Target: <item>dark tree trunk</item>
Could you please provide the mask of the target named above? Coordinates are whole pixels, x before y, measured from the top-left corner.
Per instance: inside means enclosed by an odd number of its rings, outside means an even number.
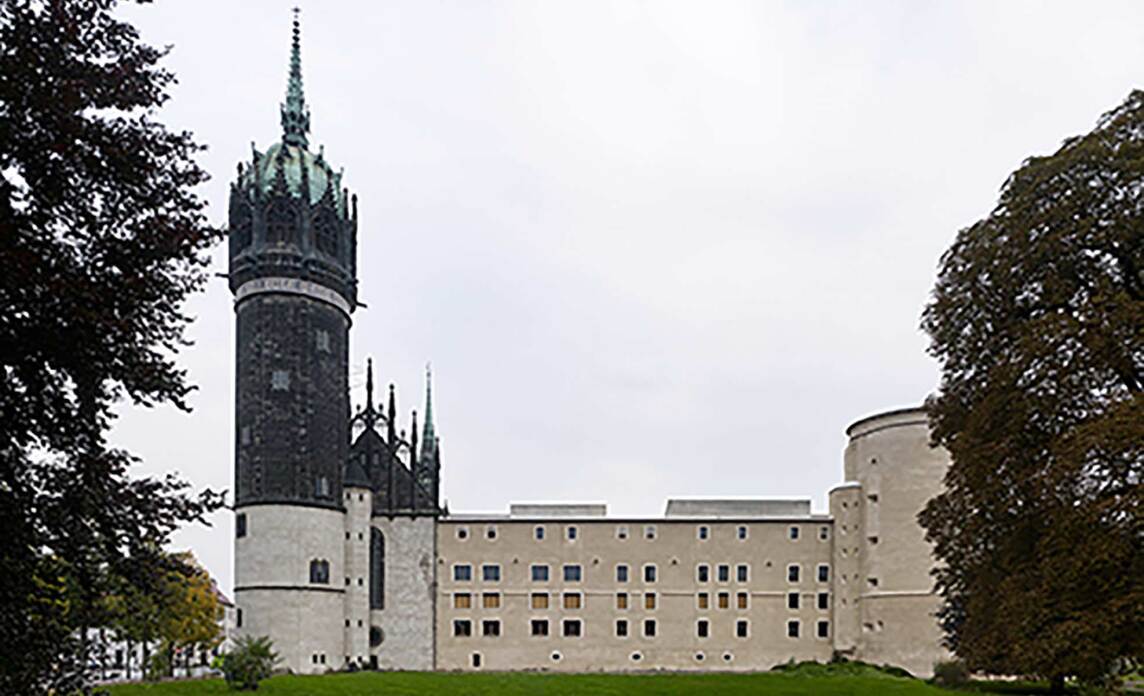
[[[1065,677],[1062,675],[1056,675],[1050,678],[1050,694],[1065,694]]]

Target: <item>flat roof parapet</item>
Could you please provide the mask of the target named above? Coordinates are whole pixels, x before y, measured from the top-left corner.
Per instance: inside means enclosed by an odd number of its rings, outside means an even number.
[[[605,517],[607,513],[607,506],[603,503],[511,503],[509,511],[509,517],[555,517],[559,518],[570,517]]]
[[[737,518],[809,516],[811,512],[811,500],[767,499],[668,499],[666,508],[665,517],[732,517]]]

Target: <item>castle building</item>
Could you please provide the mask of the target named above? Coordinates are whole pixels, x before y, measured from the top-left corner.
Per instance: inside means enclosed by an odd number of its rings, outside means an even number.
[[[915,408],[874,415],[852,424],[844,457],[844,482],[829,492],[829,513],[815,514],[809,500],[669,500],[663,517],[610,518],[604,505],[516,504],[504,515],[453,515],[439,505],[441,460],[427,379],[423,423],[401,430],[392,385],[383,408],[374,404],[372,365],[368,366],[365,405],[351,414],[348,374],[349,333],[357,300],[357,203],[322,152],[309,149],[310,116],[303,95],[298,21],[295,16],[281,139],[239,166],[229,200],[229,279],[236,320],[235,480],[235,601],[238,632],[271,637],[287,669],[307,674],[354,666],[411,670],[762,670],[792,659],[826,661],[836,654],[929,675],[935,662],[947,657],[934,616],[938,604],[929,572],[935,562],[915,515],[940,488],[949,454],[931,447],[925,413]]]

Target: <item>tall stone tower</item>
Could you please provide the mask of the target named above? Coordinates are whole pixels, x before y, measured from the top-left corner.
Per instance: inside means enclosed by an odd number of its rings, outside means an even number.
[[[343,658],[344,533],[343,474],[349,448],[348,337],[356,301],[356,204],[322,153],[309,150],[310,116],[303,96],[298,18],[295,13],[286,100],[281,106],[282,139],[238,168],[229,201],[229,281],[236,315],[235,590],[241,632],[271,637],[287,665],[297,671],[319,671],[340,665]]]

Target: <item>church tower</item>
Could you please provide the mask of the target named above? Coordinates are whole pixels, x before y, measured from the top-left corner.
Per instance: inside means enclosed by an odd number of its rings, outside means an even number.
[[[270,636],[287,667],[297,672],[317,672],[341,666],[345,652],[343,623],[345,506],[343,499],[343,474],[349,451],[348,335],[357,299],[356,254],[356,198],[351,198],[321,149],[312,153],[309,142],[310,116],[303,94],[299,22],[295,11],[286,98],[281,107],[282,138],[263,152],[253,149],[251,162],[239,165],[229,200],[229,281],[236,315],[235,502],[235,594],[241,633]]]

